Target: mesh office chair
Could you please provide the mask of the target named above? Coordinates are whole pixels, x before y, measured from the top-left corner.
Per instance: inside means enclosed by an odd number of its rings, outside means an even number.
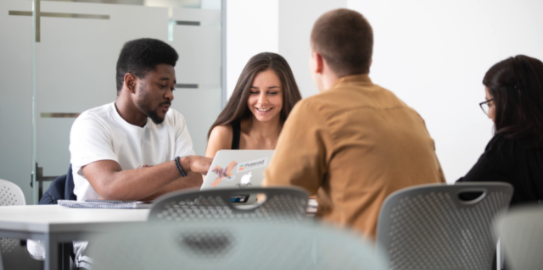
[[[542,254],[543,246],[543,207],[537,205],[511,209],[508,213],[503,213],[496,218],[493,224],[495,239],[499,238],[505,254],[505,261],[507,265],[507,269],[520,270],[536,270],[543,268],[543,258]]]
[[[293,223],[245,222],[244,220],[213,222],[206,220],[183,223],[150,222],[142,224],[136,224],[113,231],[106,235],[100,235],[90,238],[88,253],[93,259],[93,270],[110,269],[192,269],[200,270],[233,269],[294,269],[299,270],[308,269],[312,270],[327,269],[355,269],[382,270],[386,269],[386,261],[381,253],[375,252],[370,244],[363,242],[361,236],[314,223],[304,222]]]
[[[500,211],[507,209],[513,192],[512,186],[506,183],[482,182],[480,183],[461,183],[453,185],[435,184],[417,186],[401,190],[392,194],[385,200],[379,215],[377,234],[377,246],[387,252],[390,260],[390,269],[439,269],[470,270],[491,269],[496,247],[496,243],[492,237],[491,223],[494,216]]]
[[[269,188],[219,189],[199,191],[182,191],[164,196],[158,199],[151,209],[148,219],[152,221],[182,221],[184,222],[198,220],[260,220],[298,222],[305,219],[308,200],[308,196],[307,192],[299,188],[289,187],[275,188]],[[235,202],[244,196],[258,194],[265,194],[265,201],[254,205],[245,205]]]
[[[18,269],[16,270],[25,269],[43,269],[43,262],[32,259],[28,253],[26,247],[22,245],[19,239],[14,239],[0,238],[0,252],[3,258],[3,265],[5,270]],[[13,183],[5,180],[0,179],[0,207],[19,205],[26,205],[24,194],[20,187]]]

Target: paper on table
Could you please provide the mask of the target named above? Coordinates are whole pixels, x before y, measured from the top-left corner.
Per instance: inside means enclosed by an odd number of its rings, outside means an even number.
[[[91,202],[86,202],[71,200],[58,200],[58,205],[66,207],[75,208],[89,208],[112,209],[133,209],[150,208],[151,204],[147,202],[134,201],[128,202],[115,202],[107,201],[101,202],[97,201]]]

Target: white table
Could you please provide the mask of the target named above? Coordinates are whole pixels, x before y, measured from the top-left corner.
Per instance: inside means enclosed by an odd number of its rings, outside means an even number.
[[[68,208],[56,205],[26,205],[22,206],[10,206],[0,207],[0,237],[8,238],[29,239],[40,240],[44,242],[46,252],[45,265],[45,270],[58,270],[61,265],[59,255],[59,244],[69,242],[76,240],[86,240],[81,238],[90,233],[99,233],[127,223],[146,221],[150,210],[148,209],[98,209]],[[64,268],[66,260],[63,260],[62,267]]]

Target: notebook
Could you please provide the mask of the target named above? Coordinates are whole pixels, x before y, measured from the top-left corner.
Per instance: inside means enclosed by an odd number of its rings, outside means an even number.
[[[71,208],[89,208],[112,209],[134,209],[151,208],[151,202],[133,201],[86,201],[64,200],[58,200],[58,205]]]

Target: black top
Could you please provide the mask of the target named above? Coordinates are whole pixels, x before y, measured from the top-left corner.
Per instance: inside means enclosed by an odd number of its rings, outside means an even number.
[[[500,134],[496,134],[490,141],[478,161],[466,175],[458,180],[459,182],[492,181],[498,181],[510,183],[514,188],[514,193],[511,201],[511,205],[526,203],[536,203],[540,200],[543,200],[543,147],[529,147],[534,144],[526,140],[518,140],[508,139]]]
[[[232,144],[231,149],[236,150],[240,149],[239,148],[240,136],[241,128],[240,121],[235,121],[231,123],[231,124],[233,132]]]

